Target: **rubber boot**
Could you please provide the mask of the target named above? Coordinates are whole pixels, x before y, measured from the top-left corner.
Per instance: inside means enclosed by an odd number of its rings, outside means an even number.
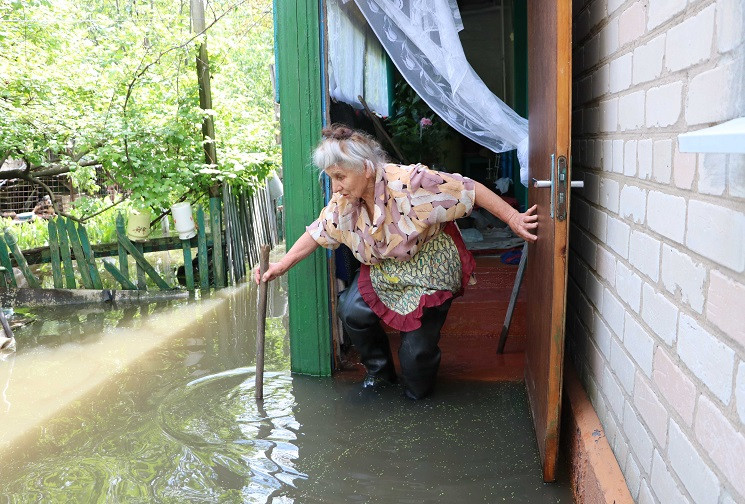
[[[426,397],[431,391],[434,385],[441,358],[441,352],[438,345],[441,329],[445,321],[452,300],[450,300],[439,306],[425,309],[422,318],[422,325],[419,329],[401,333],[401,346],[398,354],[405,386],[405,395],[410,398],[416,400]]]
[[[349,287],[339,295],[338,312],[344,328],[358,352],[367,373],[362,387],[371,387],[385,382],[396,383],[396,374],[388,338],[379,322],[379,318],[368,306],[359,292],[357,283],[359,274],[357,273]]]

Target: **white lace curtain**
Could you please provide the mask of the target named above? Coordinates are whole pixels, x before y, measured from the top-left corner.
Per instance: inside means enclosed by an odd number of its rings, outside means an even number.
[[[528,185],[528,121],[520,116],[489,90],[467,61],[458,34],[463,28],[456,0],[354,0],[394,63],[409,84],[441,118],[462,134],[495,152],[503,152],[516,149],[521,167],[521,183]]]
[[[358,109],[363,108],[357,97],[362,95],[371,109],[383,116],[388,116],[388,81],[385,54],[379,41],[352,4],[344,5],[348,0],[327,0],[326,5],[329,45],[328,50],[329,94],[331,98],[349,104]]]

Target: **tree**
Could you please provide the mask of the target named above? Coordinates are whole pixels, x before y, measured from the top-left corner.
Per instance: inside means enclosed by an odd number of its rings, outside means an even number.
[[[186,194],[190,199],[199,199],[216,180],[249,186],[259,185],[279,161],[279,147],[273,142],[276,129],[268,67],[273,58],[272,3],[268,0],[218,0],[208,4],[205,34],[190,34],[188,3],[174,12],[174,3],[163,0],[23,1],[0,0],[0,164],[11,157],[26,162],[22,170],[0,170],[0,179],[21,178],[40,184],[39,176],[66,174],[83,190],[94,188],[96,167],[101,167],[109,182],[122,188],[132,199],[160,211]],[[197,43],[209,35],[213,81],[213,110],[200,110],[194,65]],[[201,124],[205,113],[214,116],[219,165],[205,164],[202,147]]]

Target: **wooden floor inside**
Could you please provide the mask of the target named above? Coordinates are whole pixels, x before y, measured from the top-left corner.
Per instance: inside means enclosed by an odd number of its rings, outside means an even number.
[[[477,284],[469,286],[464,295],[453,302],[443,329],[440,344],[442,358],[438,380],[499,381],[519,381],[523,380],[527,300],[524,288],[520,291],[512,318],[504,353],[500,355],[496,353],[500,334],[505,318],[518,266],[504,264],[498,255],[476,257],[476,272]],[[365,369],[354,362],[343,371],[336,378],[354,380],[361,379]],[[400,337],[397,331],[390,330],[389,335],[395,361],[400,344]],[[395,366],[400,369],[397,361]]]

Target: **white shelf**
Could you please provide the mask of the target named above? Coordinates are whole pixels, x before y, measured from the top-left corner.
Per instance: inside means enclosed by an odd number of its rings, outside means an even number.
[[[745,117],[740,117],[715,126],[695,131],[684,133],[678,136],[680,152],[715,153],[745,153]]]

